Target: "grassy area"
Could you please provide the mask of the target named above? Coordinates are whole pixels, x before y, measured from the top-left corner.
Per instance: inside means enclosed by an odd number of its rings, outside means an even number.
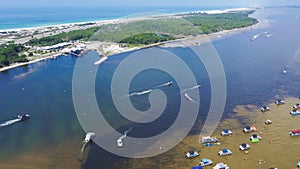
[[[101,28],[102,27],[93,27],[91,28],[90,28],[82,30],[76,30],[65,33],[66,32],[62,33],[56,35],[44,37],[39,39],[32,39],[26,43],[27,45],[36,46],[49,46],[64,42],[68,42],[71,41],[89,39],[95,32]]]
[[[96,34],[91,37],[92,40],[104,41],[117,42],[123,42],[125,38],[127,41],[130,36],[135,38],[140,35],[144,35],[148,33],[161,34],[168,35],[177,38],[186,36],[191,35],[193,36],[202,34],[206,34],[216,32],[223,30],[227,30],[244,27],[255,24],[258,22],[256,19],[248,17],[252,12],[239,12],[219,14],[204,14],[183,15],[179,18],[158,18],[150,20],[135,21],[135,22],[116,24],[111,24],[103,26]],[[144,40],[139,40],[142,42]]]
[[[160,42],[167,41],[175,39],[176,38],[166,35],[162,34],[150,33],[143,33],[145,34],[140,34],[131,36],[124,39],[120,41],[120,43],[135,44],[143,44],[147,45],[148,44],[152,44]]]

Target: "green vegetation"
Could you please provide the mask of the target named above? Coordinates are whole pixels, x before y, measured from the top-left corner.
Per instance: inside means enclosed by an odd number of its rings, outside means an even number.
[[[29,45],[34,46],[49,46],[54,45],[59,43],[72,41],[89,39],[100,27],[93,27],[83,30],[76,30],[65,33],[66,32],[62,33],[56,35],[45,37],[38,39],[32,39],[26,43]]]
[[[27,62],[26,55],[22,54],[19,54],[27,50],[23,45],[10,43],[11,44],[5,45],[0,45],[0,67],[8,66],[13,63],[20,62]]]
[[[172,37],[167,35],[162,34],[148,33],[143,33],[145,34],[140,34],[131,36],[120,41],[120,43],[137,44],[150,44],[166,41],[176,39]]]
[[[234,12],[236,13],[213,14],[207,14],[203,13],[197,14],[187,14],[179,16],[175,18],[165,17],[158,18],[150,20],[135,21],[135,22],[116,24],[112,24],[106,25],[100,29],[95,35],[91,37],[92,40],[105,41],[118,42],[122,42],[129,37],[131,38],[132,36],[137,37],[137,35],[151,33],[157,33],[161,34],[170,35],[173,37],[178,38],[190,35],[195,36],[195,35],[206,34],[223,30],[227,30],[237,28],[245,27],[257,23],[257,20],[248,16],[252,12]]]
[[[199,28],[202,32],[206,34],[220,31],[225,30],[230,30],[235,28],[239,28],[249,26],[257,23],[258,22],[256,19],[248,17],[248,15],[253,12],[241,12],[237,13],[233,13],[215,14],[200,14],[193,16],[185,17],[185,19],[192,23],[193,23],[194,26],[199,27]]]

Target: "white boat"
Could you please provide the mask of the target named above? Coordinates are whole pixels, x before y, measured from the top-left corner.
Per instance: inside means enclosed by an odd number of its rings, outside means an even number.
[[[228,165],[223,163],[218,163],[217,165],[212,168],[214,169],[229,169]]]
[[[292,136],[300,136],[300,130],[292,130],[289,134]]]
[[[205,136],[207,137],[202,137],[201,142],[204,143],[213,143],[218,142],[218,139],[215,137]]]
[[[259,135],[255,134],[254,134],[250,137],[250,141],[256,139],[262,140],[260,139],[262,139]]]
[[[170,86],[174,83],[172,81],[168,81],[166,84],[168,86]]]
[[[203,158],[200,162],[200,166],[208,166],[213,164],[213,161],[207,158]]]
[[[186,157],[189,158],[200,156],[199,155],[196,151],[192,150],[190,151],[187,153],[186,152]]]
[[[294,109],[300,109],[300,104],[298,103],[294,105],[293,108]]]
[[[95,136],[95,133],[91,132],[87,132],[89,133],[86,133],[85,140],[86,143],[90,142]]]
[[[270,110],[270,108],[266,106],[264,106],[261,108],[261,112],[265,112]]]
[[[272,121],[269,119],[268,118],[265,122],[265,124],[272,124]]]
[[[295,109],[296,110],[293,110],[289,113],[293,116],[296,116],[300,114],[300,112]]]
[[[232,153],[229,149],[223,148],[222,150],[218,152],[219,157],[220,156],[225,156],[233,154]]]
[[[260,35],[261,34],[257,34],[253,35],[250,39],[252,41],[253,41],[259,37]]]
[[[243,128],[243,131],[247,133],[251,132],[256,131],[256,127],[254,126],[247,126]]]
[[[222,131],[221,134],[223,136],[227,136],[232,135],[232,131],[227,129],[226,129]]]
[[[277,105],[281,105],[286,103],[282,100],[276,100],[274,103]]]
[[[239,149],[243,151],[247,150],[251,148],[251,146],[245,143],[244,143],[240,145]]]

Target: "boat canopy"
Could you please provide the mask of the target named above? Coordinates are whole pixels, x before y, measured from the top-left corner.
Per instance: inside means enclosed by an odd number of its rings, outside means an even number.
[[[293,133],[300,133],[300,130],[294,130],[290,131]]]

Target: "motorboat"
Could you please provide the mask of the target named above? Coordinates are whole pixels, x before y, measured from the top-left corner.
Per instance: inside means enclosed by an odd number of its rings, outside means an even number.
[[[26,115],[18,115],[17,117],[20,121],[24,121],[30,118],[30,115],[28,114],[24,114]]]
[[[259,34],[257,34],[255,35],[250,38],[250,41],[254,41],[256,39],[261,35]]]
[[[200,165],[203,166],[208,166],[213,164],[213,161],[207,158],[203,158],[200,162]]]
[[[83,140],[87,143],[91,141],[95,136],[95,133],[91,132],[87,132],[89,133],[86,133],[85,140]]]
[[[300,114],[300,112],[295,109],[296,110],[293,110],[289,113],[293,116],[296,116]]]
[[[232,135],[232,131],[228,129],[226,129],[222,131],[221,134],[223,136],[227,136]]]
[[[223,163],[218,163],[217,165],[212,168],[214,169],[229,169],[228,165]]]
[[[269,119],[268,118],[265,122],[265,124],[272,124],[272,121]]]
[[[300,168],[300,161],[297,162],[297,167]]]
[[[199,155],[196,151],[192,150],[190,150],[187,154],[186,152],[186,157],[190,158],[199,156]]]
[[[222,150],[218,152],[219,157],[220,156],[225,156],[233,154],[232,153],[229,149],[223,148]]]
[[[282,100],[276,100],[274,103],[277,105],[281,105],[286,103]]]
[[[247,126],[243,128],[243,131],[247,133],[251,132],[256,131],[256,127],[254,126]]]
[[[201,142],[204,143],[214,143],[218,142],[218,139],[216,137],[212,137],[206,136],[207,137],[202,137]]]
[[[266,112],[270,110],[270,108],[266,106],[264,106],[261,108],[261,112]]]
[[[170,86],[174,83],[172,81],[168,81],[166,84],[169,86]]]
[[[239,148],[239,149],[243,151],[247,150],[251,148],[251,146],[245,143],[242,143]]]
[[[294,105],[293,108],[294,109],[300,109],[300,104],[298,103]]]
[[[300,130],[292,130],[289,134],[292,136],[300,136]]]
[[[250,137],[250,141],[257,139],[259,140],[263,139],[259,136],[260,135],[254,134]]]

